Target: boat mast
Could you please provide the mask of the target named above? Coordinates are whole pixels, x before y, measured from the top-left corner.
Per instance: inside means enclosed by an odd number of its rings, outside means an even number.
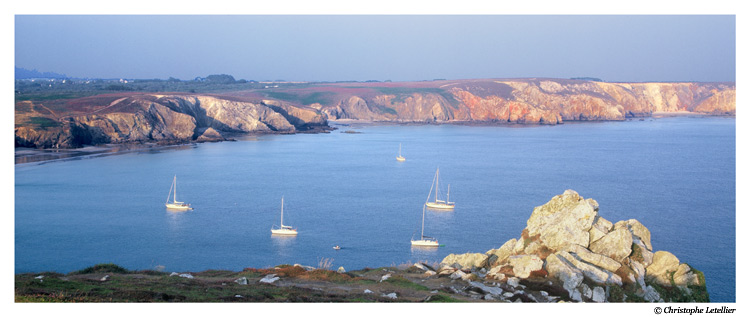
[[[401,157],[401,142],[399,145],[399,157]]]
[[[435,188],[436,192],[435,201],[437,204],[438,200],[438,196],[439,180],[439,168],[438,166],[436,173],[436,186]]]
[[[176,193],[177,191],[176,186],[177,188],[176,181],[176,176],[175,174],[173,182],[174,186],[174,193],[173,200],[175,204],[177,202],[176,197]]]
[[[281,204],[281,229],[283,229],[283,197],[282,195]]]
[[[449,183],[448,188],[446,202],[446,204],[449,204],[450,203],[449,199],[450,189],[450,185]]]
[[[421,239],[424,240],[424,227],[425,211],[425,207],[423,204],[422,224],[421,233]]]

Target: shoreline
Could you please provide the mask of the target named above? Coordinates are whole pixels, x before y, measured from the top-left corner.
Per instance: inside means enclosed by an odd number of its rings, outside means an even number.
[[[186,142],[168,141],[166,145],[158,142],[134,143],[113,143],[97,145],[87,145],[81,148],[67,149],[44,149],[20,147],[14,147],[14,166],[46,164],[47,163],[133,153],[193,148],[202,143],[213,143],[217,142],[257,140],[258,137],[272,135],[330,133],[336,130],[341,130],[341,133],[359,133],[346,128],[356,129],[369,126],[420,126],[441,125],[445,124],[463,126],[499,126],[516,128],[556,126],[556,125],[530,124],[480,121],[443,121],[439,122],[387,121],[352,119],[339,119],[335,120],[328,120],[328,128],[309,131],[299,131],[291,133],[239,133],[225,132],[226,139],[222,140],[205,141],[201,142],[191,141]],[[736,116],[722,116],[684,111],[678,112],[654,112],[650,117],[628,118],[621,120],[614,120],[568,121],[557,125],[572,124],[585,124],[611,122],[624,122],[640,120],[647,118],[654,119],[676,117],[693,117],[697,118],[714,117],[727,117],[736,118]]]

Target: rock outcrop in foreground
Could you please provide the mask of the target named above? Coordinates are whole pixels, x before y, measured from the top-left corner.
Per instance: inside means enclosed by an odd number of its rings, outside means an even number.
[[[667,302],[672,301],[705,302],[709,300],[703,274],[684,263],[668,251],[654,251],[649,230],[637,220],[633,219],[613,223],[598,215],[599,206],[595,200],[583,198],[573,190],[567,190],[561,195],[555,196],[547,203],[535,208],[519,238],[507,241],[500,247],[483,253],[452,254],[444,258],[438,274],[449,274],[470,279],[486,288],[488,282],[504,290],[500,293],[515,296],[522,301],[630,302]]]

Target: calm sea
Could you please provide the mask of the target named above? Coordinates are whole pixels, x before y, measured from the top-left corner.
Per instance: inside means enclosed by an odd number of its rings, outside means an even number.
[[[54,271],[65,273],[100,263],[114,263],[129,269],[152,269],[163,266],[168,273],[214,269],[237,270],[298,263],[315,267],[325,260],[348,270],[388,266],[420,261],[438,262],[449,253],[484,252],[520,235],[533,209],[569,188],[600,203],[600,215],[613,222],[636,218],[651,230],[654,250],[666,250],[705,273],[712,302],[735,302],[735,164],[735,118],[699,118],[677,117],[637,121],[522,127],[434,125],[343,126],[329,134],[274,135],[232,142],[212,143],[161,150],[15,166],[15,272]],[[426,212],[425,235],[437,237],[444,246],[433,250],[411,249],[410,238],[419,235],[423,206],[438,166],[442,192],[450,185],[450,200],[456,202],[455,212]],[[194,211],[166,212],[164,205],[174,174],[178,182],[178,198],[193,205]],[[269,229],[280,221],[280,200],[284,196],[285,223],[299,228],[297,238],[272,237]],[[395,161],[400,142],[406,162]]]

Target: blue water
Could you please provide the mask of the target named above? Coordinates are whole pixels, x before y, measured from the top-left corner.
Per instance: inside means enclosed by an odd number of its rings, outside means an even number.
[[[735,118],[679,118],[526,127],[430,125],[420,126],[397,125],[346,127],[328,134],[273,135],[235,142],[210,143],[165,150],[35,164],[20,164],[15,167],[15,272],[73,271],[99,263],[115,263],[129,269],[151,269],[163,265],[166,271],[239,270],[248,267],[267,267],[285,263],[318,266],[322,260],[332,261],[333,269],[343,265],[347,270],[394,265],[418,261],[438,262],[449,253],[484,252],[520,235],[533,208],[570,188],[600,203],[600,215],[613,222],[636,218],[651,230],[654,250],[666,250],[705,273],[712,302],[735,302]],[[437,237],[444,246],[435,250],[411,249],[409,239],[419,234],[422,210],[436,167],[440,167],[442,192],[451,184],[451,199],[457,206],[454,212],[426,212],[425,234]],[[178,176],[178,198],[194,205],[194,211],[168,213],[163,206],[174,174]],[[271,237],[269,228],[279,222],[280,198],[285,197],[285,223],[299,228],[299,236],[290,238]],[[399,164],[395,159],[400,142],[407,161]],[[352,128],[361,134],[341,133]],[[342,251],[332,250],[333,245],[342,245]]]

